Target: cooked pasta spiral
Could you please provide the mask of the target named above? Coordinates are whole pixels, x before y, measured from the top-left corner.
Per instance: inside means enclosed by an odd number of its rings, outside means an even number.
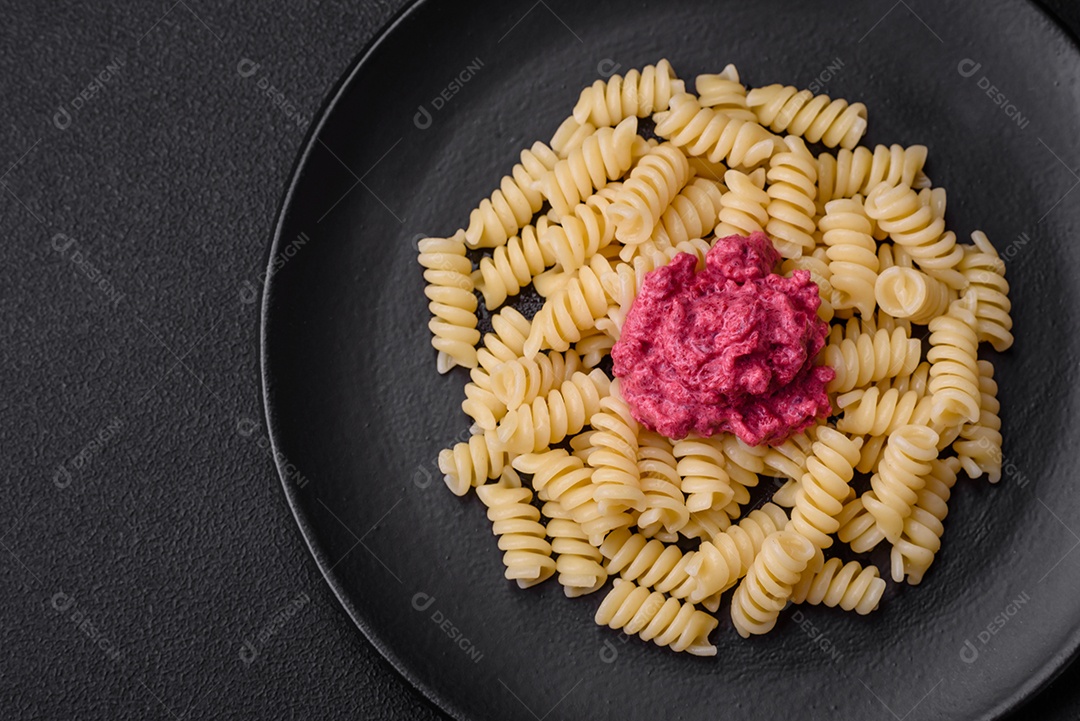
[[[727,169],[724,163],[711,161],[703,156],[689,156],[688,154],[687,158],[691,169],[696,176],[710,179],[720,184],[720,188],[722,192],[726,192],[726,188],[722,183],[722,178]],[[763,175],[765,170],[761,169]]]
[[[720,184],[712,180],[698,177],[690,181],[672,201],[669,207],[664,210],[649,239],[662,250],[688,240],[707,237],[715,229],[721,207],[722,192]]]
[[[964,471],[972,478],[979,478],[986,472],[988,482],[997,483],[1001,477],[1003,456],[1001,448],[1002,442],[1000,411],[1000,404],[996,397],[998,386],[993,377],[994,373],[993,364],[981,359],[977,364],[979,375],[980,405],[980,417],[975,423],[965,424],[960,431],[960,439],[956,440],[953,446],[957,453]]]
[[[928,425],[930,420],[931,397],[920,394],[912,389],[903,393],[894,388],[883,390],[875,386],[867,389],[857,390],[839,396],[836,400],[836,405],[844,412],[837,424],[837,430],[856,435],[870,435],[876,437],[886,436],[903,425]]]
[[[477,352],[478,367],[470,371],[471,381],[464,386],[466,398],[462,403],[462,410],[474,420],[478,427],[486,430],[495,428],[496,422],[506,414],[506,404],[497,398],[491,389],[491,373],[502,363],[519,357],[531,325],[529,320],[512,307],[505,307],[490,318],[494,332],[485,335],[483,345]]]
[[[883,391],[895,389],[902,394],[910,390],[916,392],[920,398],[926,395],[928,390],[929,372],[929,363],[924,361],[919,364],[915,370],[909,375],[898,376],[878,383],[878,387]]]
[[[505,414],[507,409],[505,403],[498,399],[492,391],[490,375],[482,368],[475,368],[470,371],[471,379],[464,388],[466,398],[462,402],[461,407],[464,413],[472,418],[476,427],[485,430],[493,429],[497,423]]]
[[[728,432],[719,436],[721,448],[727,462],[726,467],[729,477],[734,481],[746,486],[756,486],[756,475],[765,471],[764,457],[767,452],[767,447],[759,446],[749,446],[736,436]]]
[[[827,246],[826,255],[829,263],[832,306],[837,309],[856,309],[864,317],[872,316],[876,306],[875,291],[879,267],[877,245],[872,236],[872,225],[860,199],[840,199],[827,202],[824,207],[826,213],[819,220],[817,225],[823,243]]]
[[[474,284],[471,275],[471,263],[465,256],[465,236],[462,230],[450,238],[425,238],[418,242],[418,261],[424,267],[425,293],[430,302],[428,307],[433,316],[429,322],[429,327],[432,332],[432,346],[438,351],[437,368],[439,373],[446,373],[456,364],[470,369],[477,366],[476,344],[480,339],[476,318],[477,300],[473,293]]]
[[[717,620],[706,613],[696,609],[692,604],[685,604],[673,598],[666,598],[661,592],[652,592],[627,580],[616,579],[612,590],[605,598],[596,612],[595,619],[597,624],[619,629],[630,635],[638,634],[645,641],[651,640],[659,646],[667,646],[678,652],[685,651],[698,656],[716,656],[716,647],[708,642],[708,636],[718,625]]]
[[[836,377],[827,386],[828,391],[842,393],[869,383],[908,374],[915,370],[920,360],[921,345],[918,339],[910,338],[909,332],[901,326],[891,332],[881,329],[873,333],[860,334],[856,339],[846,338],[838,344],[828,343],[824,351],[825,363],[836,371]]]
[[[882,181],[870,191],[864,204],[867,214],[877,221],[878,227],[897,244],[903,247],[924,271],[956,288],[963,287],[967,282],[955,268],[963,256],[963,249],[956,244],[955,234],[946,230],[943,217],[937,213],[929,199],[925,204],[915,191],[904,185],[892,185]]]
[[[506,461],[506,454],[494,431],[488,431],[482,434],[473,435],[468,441],[455,444],[452,448],[442,450],[438,457],[438,465],[448,487],[455,495],[462,496],[472,487],[484,484],[487,480],[499,477],[503,472]]]
[[[594,133],[597,127],[588,122],[580,123],[571,115],[562,122],[548,144],[560,159],[566,158],[568,154],[582,145],[585,139]]]
[[[609,245],[614,237],[614,225],[606,218],[606,210],[611,204],[620,183],[611,183],[585,201],[575,206],[570,214],[563,216],[560,223],[550,225],[539,237],[540,247],[559,264],[563,272],[570,272],[582,267],[601,249]]]
[[[854,466],[860,458],[861,439],[853,440],[842,433],[826,426],[817,429],[816,439],[807,458],[807,472],[802,478],[795,496],[795,503],[790,522],[787,527],[805,537],[819,549],[829,548],[833,541],[829,536],[838,530],[839,524],[836,520],[850,491],[850,483],[854,475]]]
[[[680,599],[688,597],[696,584],[685,568],[695,556],[695,552],[683,553],[676,545],[668,545],[656,539],[649,539],[641,533],[634,533],[624,528],[611,532],[600,547],[599,551],[607,561],[604,568],[609,575],[619,574],[624,579]]]
[[[598,366],[614,345],[615,339],[606,333],[595,329],[575,343],[574,348],[581,358],[582,364],[589,369]]]
[[[509,487],[499,484],[488,484],[477,487],[477,494],[488,509],[488,517],[493,523],[492,533],[500,538],[498,542],[500,550],[504,551],[503,562],[506,567],[505,576],[508,580],[515,580],[521,588],[529,587],[548,579],[556,569],[556,562],[551,558],[552,546],[547,540],[544,526],[539,523],[540,510],[531,505],[532,493],[527,487]]]
[[[782,485],[774,491],[771,500],[779,506],[790,509],[794,507],[797,493],[800,485],[800,481],[793,478],[789,478],[784,481]]]
[[[838,539],[849,545],[851,549],[857,553],[865,553],[870,551],[886,538],[879,528],[874,517],[866,509],[861,497],[856,497],[846,502],[837,519],[840,528],[837,533]]]
[[[990,342],[996,351],[1003,352],[1013,345],[1011,310],[1011,302],[1008,297],[1009,285],[1005,277],[1005,265],[983,231],[974,231],[971,236],[975,246],[964,246],[964,255],[957,267],[967,280],[970,288],[974,290],[977,301],[976,317],[977,321],[976,331],[980,341]]]
[[[554,151],[542,142],[535,142],[532,147],[521,152],[520,162],[514,166],[509,176],[504,176],[498,189],[488,198],[482,200],[479,206],[471,212],[469,224],[465,232],[465,241],[471,247],[496,247],[503,244],[530,220],[543,204],[543,198],[536,185],[537,181],[556,166],[558,158]]]
[[[641,488],[640,470],[637,463],[639,447],[638,440],[638,425],[618,390],[619,384],[617,379],[612,382],[610,395],[600,401],[600,410],[592,417],[591,424],[595,431],[589,439],[596,449],[588,455],[587,462],[593,469],[593,496],[603,512],[619,512],[627,509],[644,510],[645,498]]]
[[[544,198],[548,200],[555,214],[560,218],[572,212],[574,206],[590,196],[595,189],[602,188],[608,181],[621,177],[630,167],[632,160],[632,148],[637,137],[637,117],[629,117],[614,128],[600,128],[592,135],[585,139],[581,147],[571,151],[565,159],[560,160],[540,178],[540,189]]]
[[[485,335],[483,345],[477,352],[478,365],[490,374],[500,363],[522,356],[524,346],[531,328],[531,322],[513,307],[505,307],[491,317],[493,332]]]
[[[678,460],[677,470],[681,480],[681,489],[686,495],[686,508],[692,511],[702,511],[710,509],[723,509],[734,499],[734,492],[725,468],[725,457],[722,451],[720,438],[715,436],[710,438],[688,438],[674,443],[673,454]]]
[[[930,462],[938,456],[937,444],[940,436],[932,429],[926,426],[905,425],[890,433],[878,471],[871,479],[872,490],[862,496],[864,508],[875,518],[878,528],[891,543],[897,543],[903,528],[904,519],[909,516],[931,468]]]
[[[756,487],[759,482],[759,473],[765,472],[765,464],[764,459],[768,450],[768,446],[758,447],[749,447],[733,434],[722,434],[720,445],[726,459],[725,469],[734,494],[732,502],[737,502],[741,498],[749,498],[749,488]],[[741,513],[732,513],[731,518],[738,518]],[[725,509],[729,511],[733,510],[730,504]]]
[[[644,495],[644,507],[636,523],[644,535],[651,537],[658,536],[675,541],[678,533],[689,520],[689,511],[680,483],[680,477],[671,442],[666,438],[654,432],[642,431],[639,435],[638,465],[641,489]]]
[[[894,266],[881,272],[877,278],[874,289],[874,296],[881,309],[892,316],[905,319],[917,324],[924,325],[947,310],[949,304],[955,297],[952,290],[943,282],[913,268]]]
[[[744,576],[762,549],[765,539],[784,528],[789,520],[783,509],[772,503],[766,503],[759,509],[753,510],[737,524],[716,535],[710,540],[702,543],[688,565],[687,570],[694,581],[690,597],[692,602],[702,602],[722,594]]]
[[[640,71],[632,68],[625,77],[615,74],[606,81],[598,80],[582,91],[573,111],[573,118],[579,123],[589,122],[597,126],[613,126],[629,116],[645,117],[657,112],[666,110],[672,97],[685,91],[685,83],[676,77],[675,71],[667,59],[662,59],[655,65],[647,65]]]
[[[853,148],[865,133],[867,126],[865,105],[858,103],[850,104],[844,99],[831,100],[827,95],[815,95],[809,90],[799,90],[795,87],[775,84],[750,90],[747,96],[747,103],[756,114],[761,124],[778,133],[786,131],[791,134],[803,137],[810,142],[821,142],[827,147]]]
[[[958,426],[963,422],[974,423],[979,419],[981,400],[977,354],[976,316],[972,311],[976,304],[974,293],[969,292],[964,298],[955,301],[950,305],[948,313],[930,321],[930,349],[926,357],[931,363],[929,389],[933,396],[932,414],[947,426]]]
[[[651,150],[633,169],[617,194],[615,200],[605,211],[607,217],[615,226],[615,238],[626,244],[639,244],[648,240],[663,213],[690,178],[690,170],[685,155],[672,143],[664,143]]]
[[[554,351],[539,354],[531,359],[521,357],[506,361],[495,368],[491,375],[491,392],[508,409],[515,409],[525,403],[530,403],[539,396],[544,395],[579,371],[584,366],[577,352],[571,349],[564,354]]]
[[[688,94],[680,94],[671,99],[669,110],[654,115],[656,134],[681,148],[690,156],[705,156],[712,162],[724,162],[731,166],[751,168],[767,160],[777,146],[777,138],[756,123],[735,118],[709,108],[703,108],[695,98]]]
[[[724,179],[729,191],[721,196],[721,209],[718,215],[719,222],[716,228],[716,236],[723,237],[734,234],[749,236],[752,232],[764,231],[764,226],[770,221],[767,209],[771,198],[763,188],[764,177],[759,175],[762,184],[755,182],[755,177],[733,169],[725,172]]]
[[[815,243],[813,234],[816,229],[816,223],[817,163],[802,139],[789,135],[783,141],[787,151],[776,153],[770,158],[767,176],[769,183],[767,191],[770,200],[767,210],[769,219],[765,229],[784,258],[796,258],[813,250]]]
[[[811,542],[793,531],[777,531],[766,538],[759,553],[755,558],[742,582],[736,590],[731,603],[731,616],[736,629],[744,639],[753,634],[764,634],[773,629],[780,611],[784,608],[792,594],[793,586],[798,583],[816,551]]]
[[[689,521],[681,531],[682,535],[688,538],[695,538],[705,540],[712,540],[731,526],[731,519],[725,510],[708,510],[697,512],[691,512]]]
[[[566,286],[548,298],[539,312],[534,316],[528,338],[523,349],[524,357],[532,357],[543,348],[552,348],[559,351],[565,351],[582,337],[582,332],[594,327],[597,320],[607,313],[610,300],[601,281],[601,277],[612,269],[602,256],[594,255],[589,266],[581,268],[576,276],[570,279]]]
[[[548,230],[548,220],[542,216],[536,225],[527,225],[504,245],[496,248],[491,257],[482,258],[477,272],[480,278],[476,285],[483,295],[486,308],[491,312],[504,303],[507,297],[517,295],[523,287],[529,284],[534,278],[557,260],[537,238]]]
[[[742,512],[742,507],[749,503],[750,499],[749,488],[755,487],[758,483],[759,479],[756,475],[747,478],[746,484],[729,474],[729,480],[733,493],[733,498],[730,503],[722,509],[731,519],[738,519]],[[705,513],[709,511],[703,511],[699,513]]]
[[[907,268],[913,268],[914,264],[910,256],[902,246],[887,242],[881,242],[878,247],[879,269],[881,273],[890,268],[896,267]]]
[[[877,608],[886,587],[886,583],[875,566],[863,566],[856,561],[851,561],[845,564],[838,558],[831,558],[825,562],[820,571],[815,573],[805,572],[793,591],[791,598],[794,603],[822,604],[829,607],[839,606],[846,611],[854,611],[861,615],[866,615]]]
[[[811,452],[812,440],[807,433],[799,433],[776,446],[768,447],[763,458],[763,463],[767,470],[773,471],[777,474],[795,480],[801,479],[807,470],[807,456]]]
[[[601,369],[594,369],[587,375],[580,372],[575,373],[558,388],[550,391],[546,396],[535,398],[531,404],[525,404],[507,413],[497,426],[496,432],[499,440],[511,453],[539,452],[549,446],[579,432],[601,408],[601,399],[606,397],[610,382]]]
[[[891,551],[891,569],[893,581],[900,582],[906,578],[909,584],[916,585],[920,583],[941,545],[940,539],[945,528],[942,523],[948,512],[947,503],[950,497],[952,488],[955,484],[960,463],[956,457],[931,460],[931,469],[924,486],[918,493],[911,515],[904,520],[903,532]]]
[[[757,121],[756,115],[749,109],[746,99],[747,91],[740,81],[738,72],[734,64],[729,64],[718,74],[703,74],[696,77],[695,86],[700,104],[740,120]]]
[[[603,558],[599,550],[589,542],[588,537],[582,528],[558,502],[549,502],[544,505],[543,514],[549,518],[546,528],[547,535],[551,540],[552,551],[555,555],[555,569],[566,596],[571,598],[592,593],[600,589],[609,577],[603,566]]]
[[[864,195],[880,183],[916,188],[925,186],[928,181],[922,173],[928,152],[926,146],[915,145],[908,148],[895,144],[890,146],[878,145],[872,151],[868,148],[840,149],[835,156],[829,153],[824,153],[818,157],[818,201],[820,205],[839,198],[852,198],[859,194]]]
[[[537,454],[523,454],[513,459],[512,464],[517,471],[533,474],[533,486],[541,500],[555,502],[579,524],[587,535],[592,546],[599,546],[607,534],[614,530],[632,525],[635,520],[627,513],[602,513],[593,498],[592,485],[592,469],[585,466],[582,460],[561,449],[553,449]]]

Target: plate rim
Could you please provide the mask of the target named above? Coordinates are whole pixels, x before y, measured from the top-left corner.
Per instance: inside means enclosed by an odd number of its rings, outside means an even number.
[[[269,366],[268,341],[272,300],[275,296],[273,263],[283,239],[283,232],[302,173],[328,120],[364,65],[405,21],[430,0],[408,0],[403,7],[390,17],[352,60],[330,89],[308,128],[299,152],[290,169],[286,186],[278,205],[266,257],[259,317],[259,362],[261,391],[260,398],[274,466],[287,504],[305,545],[322,577],[349,618],[365,638],[405,681],[440,712],[458,721],[471,721],[471,717],[451,699],[433,687],[404,663],[353,605],[344,585],[327,565],[328,557],[318,540],[316,531],[301,503],[298,491],[290,482],[278,446],[278,425],[271,398],[272,377]],[[1037,673],[1031,675],[977,721],[999,721],[1021,710],[1073,664],[1080,661],[1080,625],[1064,641],[1057,653],[1047,658]],[[1073,29],[1039,0],[1028,0],[1028,4],[1080,54],[1080,28]]]
[[[266,253],[266,269],[259,314],[260,398],[274,466],[288,506],[304,543],[321,576],[348,617],[364,637],[406,682],[441,713],[449,715],[457,721],[470,721],[469,717],[451,700],[432,687],[406,666],[357,611],[343,585],[326,563],[327,555],[318,540],[316,532],[301,504],[297,489],[289,482],[277,441],[278,429],[271,399],[271,372],[269,367],[268,338],[272,300],[275,294],[274,276],[272,264],[282,242],[284,226],[303,171],[329,118],[362,67],[399,26],[428,0],[410,0],[385,22],[362,50],[354,57],[326,95],[326,99],[315,113],[304,138],[300,151],[290,168],[286,188],[278,205],[270,243]]]

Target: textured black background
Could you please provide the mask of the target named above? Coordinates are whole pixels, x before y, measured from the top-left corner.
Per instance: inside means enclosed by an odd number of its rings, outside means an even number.
[[[0,460],[6,488],[0,495],[0,718],[148,718],[261,717],[431,719],[444,717],[398,678],[342,613],[307,552],[284,501],[264,437],[259,383],[258,303],[253,302],[281,194],[310,120],[357,53],[404,3],[399,0],[299,5],[285,0],[214,4],[201,0],[129,3],[0,3],[0,99],[0,319],[4,373],[0,374]],[[1080,666],[1074,666],[1020,715],[1061,720],[1080,717]],[[1080,28],[1080,9],[1070,0],[1047,3],[1072,28]],[[74,100],[109,64],[119,69],[85,102]],[[285,107],[260,90],[260,81],[280,89]],[[260,65],[249,78],[237,71],[245,57]],[[60,130],[53,118],[63,106],[71,123]]]

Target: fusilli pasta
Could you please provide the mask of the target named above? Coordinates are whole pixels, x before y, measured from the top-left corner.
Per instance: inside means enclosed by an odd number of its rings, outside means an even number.
[[[876,307],[875,286],[878,279],[879,261],[877,255],[877,245],[872,236],[872,225],[860,200],[855,198],[828,201],[824,206],[825,213],[818,221],[817,227],[821,234],[821,240],[827,248],[826,254],[829,264],[832,306],[837,309],[855,309],[864,317],[872,316]]]
[[[625,77],[615,74],[606,81],[598,80],[582,91],[573,111],[573,119],[579,123],[591,123],[598,127],[616,125],[628,116],[646,117],[654,113],[666,110],[671,99],[675,95],[685,91],[685,83],[676,77],[675,71],[666,59],[662,59],[655,65],[647,65],[640,71],[632,68]]]
[[[539,185],[543,198],[547,199],[559,218],[572,212],[574,206],[586,199],[597,189],[620,176],[629,169],[632,161],[632,148],[637,135],[637,119],[631,116],[613,128],[601,128],[584,140],[581,147],[575,149],[540,177]]]
[[[521,152],[520,163],[514,166],[509,176],[504,176],[498,189],[485,199],[472,211],[464,239],[470,247],[496,247],[503,244],[531,219],[541,206],[543,199],[536,187],[536,181],[556,166],[558,158],[554,151],[542,142],[536,142],[532,147]]]
[[[817,162],[800,138],[788,135],[783,142],[787,147],[786,151],[772,155],[767,174],[768,185],[767,194],[770,200],[767,209],[769,219],[765,229],[784,258],[796,258],[813,250],[816,241],[813,236],[816,226],[815,220],[816,212],[815,201],[817,189]]]
[[[904,521],[903,532],[891,550],[892,580],[899,582],[906,578],[909,584],[918,585],[941,545],[940,539],[944,530],[942,523],[949,510],[947,506],[960,464],[956,456],[944,459],[936,458],[931,461],[931,469],[925,480],[925,486],[919,491],[911,513]]]
[[[979,478],[985,473],[989,483],[997,483],[1001,478],[1003,460],[1001,447],[1002,441],[1000,411],[1000,404],[996,398],[998,387],[993,377],[994,371],[992,363],[980,359],[977,363],[979,373],[980,413],[978,420],[973,423],[964,424],[959,434],[960,438],[954,442],[953,446],[957,453],[961,465],[966,473],[973,478]]]
[[[996,351],[1002,352],[1011,347],[1013,343],[1011,309],[1011,302],[1008,297],[1009,285],[1005,278],[1005,265],[984,233],[976,231],[972,233],[973,246],[963,246],[964,255],[957,267],[967,280],[970,289],[974,291],[977,302],[976,316],[977,324],[976,329],[979,341],[990,343]]]
[[[830,548],[832,540],[829,536],[838,530],[839,524],[836,519],[850,490],[849,484],[854,476],[854,466],[860,458],[861,439],[853,440],[837,430],[824,426],[817,428],[816,439],[807,458],[807,471],[802,479],[795,497],[795,503],[788,528],[800,534],[820,549]]]
[[[538,452],[551,445],[579,432],[601,410],[601,400],[606,397],[611,382],[601,369],[594,369],[588,374],[577,372],[545,396],[535,398],[530,404],[524,404],[506,414],[496,428],[497,437],[507,450],[516,453]]]
[[[480,277],[476,284],[477,289],[483,294],[486,308],[492,311],[504,303],[507,297],[517,295],[523,287],[529,284],[533,278],[555,263],[555,258],[537,238],[548,230],[548,220],[542,216],[536,226],[527,225],[504,245],[496,248],[490,258],[485,257],[480,261],[478,273]]]
[[[757,124],[735,118],[709,108],[703,108],[695,98],[687,93],[672,97],[669,110],[655,114],[656,134],[683,149],[690,156],[704,156],[712,162],[723,162],[733,167],[737,166],[752,168],[766,161],[777,146],[777,138]]]
[[[791,598],[794,603],[822,604],[829,607],[839,606],[847,611],[854,611],[862,615],[868,614],[877,608],[886,586],[885,580],[881,579],[877,568],[873,566],[864,567],[854,560],[845,564],[838,558],[832,558],[825,562],[820,571],[814,573],[806,572],[795,587]]]
[[[796,533],[788,531],[777,531],[765,539],[760,552],[751,564],[744,580],[736,589],[731,606],[731,615],[734,626],[742,637],[766,633],[772,629],[780,612],[788,602],[794,586],[800,579],[815,554],[815,548],[808,540]]]
[[[720,437],[711,438],[687,438],[674,444],[673,452],[678,461],[677,470],[681,480],[681,489],[686,495],[686,508],[691,511],[702,511],[712,509],[723,509],[734,499],[734,492],[724,467],[725,458],[720,445]]]
[[[651,592],[629,581],[616,578],[612,591],[605,598],[595,616],[596,623],[621,630],[630,635],[638,635],[645,641],[651,640],[659,646],[669,646],[675,651],[685,651],[698,656],[716,656],[716,647],[708,642],[708,636],[718,624],[716,619],[688,604],[680,603],[677,599],[667,598],[660,592]]]
[[[892,185],[882,181],[870,191],[865,202],[866,212],[895,243],[903,247],[924,271],[955,288],[963,288],[967,281],[955,268],[963,256],[963,249],[956,244],[955,234],[946,230],[942,212],[939,216],[929,199],[924,203],[915,191],[905,185]]]
[[[692,602],[703,602],[724,592],[744,576],[761,550],[766,538],[785,528],[788,518],[783,509],[772,503],[766,503],[762,508],[752,511],[736,525],[714,535],[711,540],[703,542],[686,569],[695,582],[690,595]]]
[[[891,543],[896,543],[902,531],[904,519],[909,516],[931,468],[930,462],[937,457],[938,434],[928,426],[905,425],[890,433],[878,471],[871,479],[872,490],[864,494],[862,500],[866,509],[875,519],[880,530]]]
[[[672,444],[668,439],[654,432],[642,430],[639,434],[638,465],[641,489],[644,495],[644,506],[637,520],[638,526],[646,536],[662,536],[664,540],[676,541],[678,533],[689,520],[689,511],[680,482],[680,477]]]
[[[589,542],[588,537],[583,529],[558,502],[547,502],[543,508],[543,514],[549,518],[545,531],[551,540],[551,548],[555,556],[555,569],[566,596],[571,598],[592,593],[600,589],[609,577],[602,564],[603,558],[599,550]]]
[[[850,104],[842,99],[831,100],[827,95],[815,95],[809,90],[799,90],[795,87],[776,84],[750,90],[747,96],[747,103],[756,114],[761,124],[778,133],[786,131],[794,135],[803,137],[810,142],[821,142],[827,147],[854,148],[867,129],[866,108],[862,103]]]
[[[747,91],[740,81],[738,72],[734,64],[729,64],[718,74],[702,74],[695,77],[695,87],[700,105],[716,110],[736,119],[756,122],[756,114],[749,109],[746,99]]]
[[[747,235],[764,230],[764,226],[770,221],[767,210],[770,200],[768,193],[763,189],[764,175],[758,175],[762,182],[755,182],[754,174],[748,175],[740,171],[732,169],[725,172],[724,179],[729,191],[721,196],[721,209],[718,215],[719,223],[716,228],[717,235],[721,237],[734,234]]]
[[[615,224],[615,238],[626,244],[640,244],[649,239],[661,216],[690,178],[690,168],[683,153],[671,143],[663,143],[654,148],[637,164],[609,207],[605,211],[607,218]]]
[[[857,387],[889,378],[910,374],[920,362],[921,346],[918,340],[911,338],[904,328],[898,327],[891,333],[884,328],[872,333],[859,334],[856,338],[847,337],[837,344],[829,343],[825,349],[825,363],[836,370],[836,377],[827,387],[830,392],[842,393]]]
[[[832,200],[842,198],[853,198],[857,195],[865,195],[880,183],[917,188],[926,187],[929,181],[922,172],[928,153],[926,146],[916,145],[907,148],[895,144],[890,146],[878,145],[872,151],[868,148],[840,149],[835,155],[824,153],[818,157],[818,202],[820,207]]]
[[[930,320],[930,348],[927,357],[930,362],[929,391],[933,394],[932,414],[948,426],[959,426],[961,422],[975,423],[979,418],[981,399],[977,361],[976,315],[972,312],[976,302],[974,293],[969,292],[964,298],[952,302],[946,315]]]
[[[504,551],[503,562],[506,567],[505,576],[508,580],[515,580],[521,588],[525,588],[544,581],[556,571],[556,562],[551,558],[552,546],[546,539],[544,526],[539,523],[540,510],[530,504],[532,493],[528,488],[515,488],[497,484],[489,484],[477,487],[477,494],[488,509],[488,517],[493,523],[492,532],[499,537],[499,548]]]
[[[641,488],[640,470],[637,464],[639,427],[618,390],[619,383],[617,379],[611,386],[611,394],[601,401],[599,411],[592,417],[591,424],[596,432],[591,435],[590,442],[597,449],[589,454],[587,462],[593,469],[593,496],[604,513],[617,512],[629,509],[644,510],[645,498]]]
[[[913,268],[895,266],[882,271],[875,281],[874,298],[883,311],[895,317],[905,319],[923,326],[946,311],[950,302],[954,299],[953,293],[945,283]]]
[[[612,575],[619,574],[624,579],[680,599],[688,598],[696,583],[685,568],[695,556],[695,552],[683,553],[676,545],[668,545],[656,539],[649,539],[641,533],[633,533],[628,529],[619,529],[609,534],[600,547],[599,551],[607,561],[605,565],[606,572]]]
[[[722,195],[721,185],[713,180],[699,177],[690,181],[672,201],[669,207],[664,210],[654,228],[650,240],[660,250],[694,239],[706,237],[713,231],[718,221]]]
[[[472,265],[465,256],[465,233],[460,231],[451,238],[426,238],[419,241],[419,263],[425,268],[424,278],[427,283],[425,294],[429,300],[429,309],[433,316],[428,325],[432,333],[432,345],[438,352],[437,370],[444,374],[457,364],[470,369],[477,366],[476,344],[480,339],[475,312],[478,304],[473,292],[474,284],[470,274]]]

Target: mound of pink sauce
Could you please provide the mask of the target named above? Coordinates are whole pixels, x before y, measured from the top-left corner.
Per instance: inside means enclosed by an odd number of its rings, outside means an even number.
[[[704,436],[731,431],[748,445],[777,444],[829,414],[830,406],[825,387],[835,374],[832,368],[813,364],[825,341],[829,327],[815,315],[820,303],[819,290],[806,270],[796,270],[789,279],[771,272],[781,258],[767,236],[759,232],[747,238],[735,235],[719,239],[707,255],[704,270],[695,273],[696,259],[690,254],[679,254],[667,265],[649,273],[626,319],[620,338],[612,350],[613,370],[634,418],[641,424],[672,439],[681,439],[692,432]]]

